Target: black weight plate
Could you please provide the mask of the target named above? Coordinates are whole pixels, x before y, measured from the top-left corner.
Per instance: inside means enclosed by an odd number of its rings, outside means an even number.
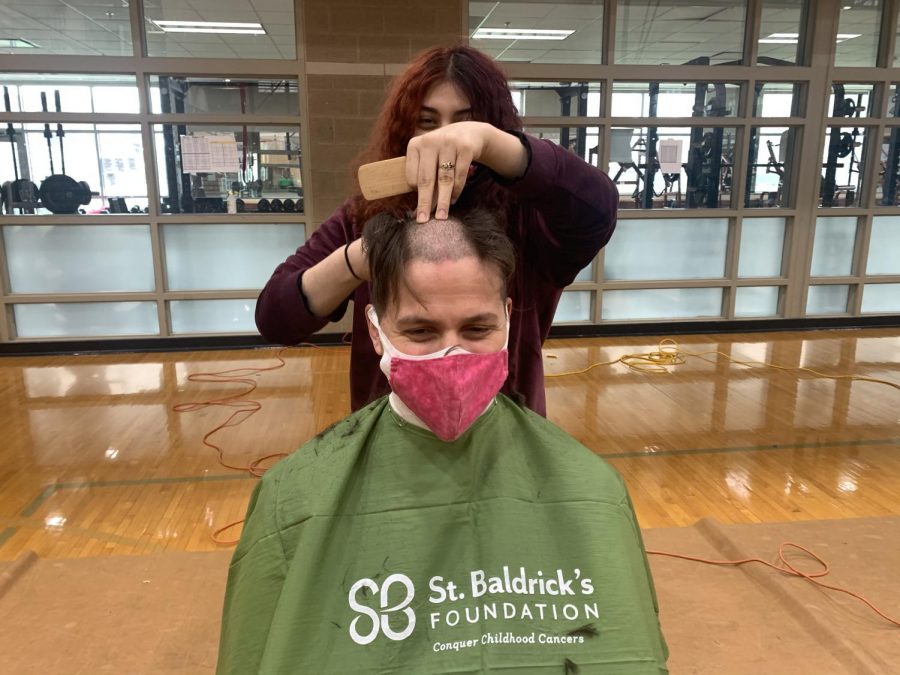
[[[38,186],[28,179],[19,179],[4,183],[2,187],[2,194],[0,198],[6,206],[6,213],[11,214],[13,208],[22,208],[32,212],[34,206],[14,206],[17,204],[36,204],[40,197]],[[7,203],[10,198],[13,202],[11,205]]]
[[[272,212],[283,212],[285,209],[282,200],[276,198],[271,200],[270,207]]]
[[[257,208],[257,212],[271,212],[271,205],[268,199],[263,198],[258,201]]]
[[[91,201],[92,197],[91,190],[88,184],[84,181],[79,181],[78,184],[83,190],[81,205],[88,205]]]
[[[848,131],[841,134],[839,147],[838,150],[838,157],[844,158],[852,153],[855,141],[852,135]]]
[[[41,184],[40,191],[41,202],[45,208],[55,214],[73,214],[77,212],[79,205],[83,204],[84,194],[84,188],[72,178],[63,174],[54,174],[45,179]]]
[[[285,212],[294,212],[295,207],[295,203],[293,199],[288,198],[283,201],[283,208]]]

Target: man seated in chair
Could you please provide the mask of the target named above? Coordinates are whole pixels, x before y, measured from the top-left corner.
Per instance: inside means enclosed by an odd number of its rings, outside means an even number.
[[[566,673],[665,674],[667,649],[660,630],[655,594],[640,533],[625,486],[617,471],[552,423],[499,393],[507,375],[508,314],[516,310],[506,292],[516,259],[510,241],[491,213],[477,210],[424,224],[383,215],[368,222],[364,231],[372,281],[373,304],[367,308],[371,337],[393,391],[324,431],[269,471],[257,486],[249,504],[246,523],[229,570],[218,665],[218,673],[405,674],[515,672],[554,675]]]

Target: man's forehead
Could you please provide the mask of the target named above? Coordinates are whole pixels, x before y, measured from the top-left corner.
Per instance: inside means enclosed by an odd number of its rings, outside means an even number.
[[[426,312],[407,311],[398,313],[394,320],[397,327],[416,325],[445,323],[449,321],[469,324],[492,323],[499,321],[501,312],[483,311],[474,313],[448,314],[443,312],[434,314]]]

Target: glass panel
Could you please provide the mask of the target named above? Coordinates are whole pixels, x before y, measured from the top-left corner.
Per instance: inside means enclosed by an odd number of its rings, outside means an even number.
[[[808,296],[806,310],[807,314],[845,314],[847,311],[847,307],[849,295],[849,285],[818,285],[816,286],[810,286]]]
[[[294,59],[296,55],[294,0],[266,0],[265,4],[236,2],[232,3],[168,3],[142,0],[145,19],[145,32],[149,56],[173,57],[263,59]]]
[[[847,276],[851,274],[857,227],[857,219],[853,217],[819,217],[816,222],[812,261],[810,274],[815,277],[828,276]]]
[[[594,281],[593,270],[593,262],[582,269],[576,277],[574,282],[590,282]]]
[[[13,306],[17,336],[27,338],[74,337],[141,335],[155,335],[159,333],[157,306],[152,302],[95,302],[89,303],[18,304]]]
[[[66,113],[108,112],[113,113],[139,113],[138,91],[135,75],[103,75],[24,73],[3,73],[3,84],[10,97],[10,111],[39,112],[43,111],[42,92],[49,111],[57,111],[56,92],[59,94],[59,111]]]
[[[802,116],[804,99],[802,85],[788,82],[768,82],[764,83],[758,82],[756,86],[753,111],[753,116],[766,118],[785,117],[797,117]]]
[[[494,60],[539,63],[589,63],[598,64],[602,62],[603,31],[603,2],[579,3],[547,3],[513,2],[504,0],[497,2],[469,2],[469,44],[490,55]]]
[[[900,274],[900,216],[874,216],[872,225],[866,269],[866,275]]]
[[[618,222],[615,235],[605,249],[604,278],[610,280],[642,280],[720,278],[724,276],[729,223],[725,218],[711,219],[671,219],[639,220],[623,219]]]
[[[20,0],[0,0],[0,36],[12,39],[0,45],[0,54],[62,54],[124,56],[133,56],[129,10],[127,3],[78,2],[74,3],[24,2]]]
[[[876,203],[885,206],[900,206],[900,127],[890,127],[885,130],[886,135],[882,139],[880,157],[880,164],[879,175],[876,179]]]
[[[763,277],[782,277],[782,267],[785,227],[785,218],[745,218],[742,223],[741,233],[740,260],[738,268],[738,276],[742,278]]]
[[[875,85],[867,84],[833,83],[832,92],[829,99],[828,110],[830,115],[834,117],[861,118],[872,116],[870,109]]]
[[[668,319],[712,317],[720,317],[722,313],[723,288],[671,288],[669,289],[649,289],[604,291],[602,299],[602,320],[613,320]]]
[[[12,293],[78,293],[101,292],[149,292],[155,289],[150,230],[148,225],[74,225],[70,226],[4,226],[3,233],[9,271],[10,286]]]
[[[593,301],[593,292],[589,291],[566,291],[563,292],[554,317],[553,323],[576,322],[586,322],[591,320]]]
[[[747,187],[745,195],[745,206],[752,208],[788,207],[792,205],[792,197],[790,193],[792,171],[794,162],[796,129],[784,127],[753,127],[751,131],[749,159],[749,169],[747,173]]]
[[[162,225],[168,290],[200,290],[261,289],[269,278],[273,269],[305,241],[305,228],[303,224],[259,225],[207,225]]]
[[[861,310],[864,313],[893,313],[900,312],[900,284],[896,283],[892,284],[866,284],[864,287]]]
[[[757,63],[763,65],[791,65],[799,63],[798,46],[806,0],[763,0],[762,4]]]
[[[521,116],[599,116],[602,97],[601,83],[587,82],[531,82],[515,81],[509,83],[513,101]]]
[[[169,304],[173,334],[198,333],[231,333],[256,332],[254,316],[256,299],[225,299],[224,300],[180,301],[171,301]]]
[[[900,94],[900,86],[895,82],[891,89],[891,93],[888,98],[887,117],[900,117]],[[898,50],[898,55],[900,55],[900,50]],[[895,54],[895,60],[897,57]]]
[[[655,82],[649,83],[617,82],[613,84],[612,105],[612,117],[733,117],[737,115],[740,95],[740,85],[731,83],[683,82]]]
[[[150,77],[150,90],[151,110],[155,113],[195,113],[299,115],[299,99],[297,79],[253,80],[214,77],[160,76],[154,75]]]
[[[780,287],[774,286],[770,287],[736,287],[735,306],[735,317],[739,318],[752,317],[769,317],[778,315],[778,306]]]
[[[836,42],[835,66],[877,66],[881,13],[883,4],[881,0],[840,0],[841,10]]]
[[[539,138],[546,139],[567,148],[595,166],[599,166],[600,156],[600,127],[575,127],[559,128],[549,127],[525,127],[526,132]]]
[[[861,169],[866,155],[868,130],[858,127],[829,127],[825,140],[823,158],[823,170],[820,194],[820,205],[825,207],[856,206],[860,204],[863,186]]]
[[[107,195],[104,202],[108,211],[120,213],[146,211],[148,204],[147,189],[141,132],[136,131],[111,132],[105,131],[97,134],[97,141],[101,170],[102,199]]]
[[[13,167],[12,152],[0,154],[0,170],[6,175],[32,180],[34,187],[16,192],[9,189],[3,191],[4,212],[17,214],[82,213],[90,214],[144,212],[148,203],[141,133],[138,125],[120,124],[23,124],[12,124],[12,144],[15,149],[16,162]],[[51,175],[58,176],[50,181],[42,180]],[[50,134],[49,144],[45,132]]]
[[[734,152],[736,133],[735,128],[646,127],[642,128],[615,128],[611,130],[609,174],[617,185],[620,197],[620,208],[706,208],[729,207],[731,203]],[[653,190],[645,190],[645,184],[651,185]]]
[[[746,0],[729,0],[729,2],[687,3],[676,0],[619,0],[616,18],[615,63],[658,65],[741,63],[743,56],[743,40],[746,11]]]
[[[226,213],[229,194],[236,196],[236,212],[258,212],[263,213],[304,212],[299,129],[295,127],[259,126],[236,127],[201,125],[164,125],[154,126],[157,168],[160,180],[161,212],[166,213]]]

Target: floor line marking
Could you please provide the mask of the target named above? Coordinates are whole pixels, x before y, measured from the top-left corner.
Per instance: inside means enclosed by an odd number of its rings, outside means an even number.
[[[730,453],[735,452],[756,452],[801,449],[872,446],[893,445],[900,446],[900,439],[874,439],[865,440],[834,442],[817,442],[790,444],[763,444],[751,446],[686,449],[679,449],[652,451],[636,451],[604,454],[596,453],[604,459],[689,455]]]

